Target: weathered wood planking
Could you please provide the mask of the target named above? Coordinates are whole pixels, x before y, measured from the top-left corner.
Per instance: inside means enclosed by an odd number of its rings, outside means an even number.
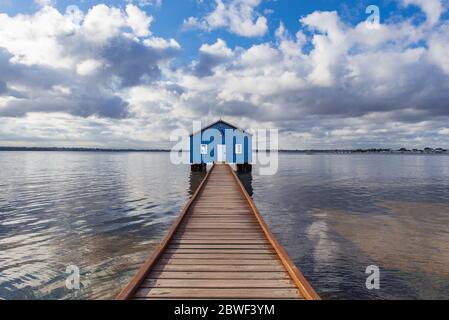
[[[290,259],[271,233],[254,204],[230,166],[226,165],[214,165],[208,173],[196,192],[185,207],[165,238],[151,255],[128,285],[116,299],[136,299],[140,300],[169,299],[320,299]]]

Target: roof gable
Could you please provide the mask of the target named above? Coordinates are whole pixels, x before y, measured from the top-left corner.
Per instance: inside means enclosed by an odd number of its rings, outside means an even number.
[[[221,119],[203,128],[202,129],[191,134],[190,136],[192,136],[211,128],[221,124],[222,125],[232,128],[232,129],[240,131],[245,134],[252,136],[253,135],[249,133],[244,130],[233,125]]]

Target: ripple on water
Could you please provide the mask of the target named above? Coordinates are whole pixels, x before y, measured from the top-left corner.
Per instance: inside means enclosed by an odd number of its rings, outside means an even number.
[[[323,298],[382,299],[405,299],[427,298],[446,299],[449,295],[449,218],[449,157],[417,156],[402,157],[369,155],[363,156],[313,155],[281,155],[278,174],[274,176],[259,176],[255,167],[252,182],[254,197],[261,213],[295,262]],[[373,292],[365,289],[365,268],[372,264],[379,266],[381,270],[381,290]]]
[[[275,234],[293,259],[323,298],[447,298],[449,294],[449,275],[446,267],[449,262],[449,162],[446,157],[346,156],[316,155],[312,156],[280,154],[278,175],[272,176],[258,176],[256,167],[251,177],[244,177],[244,182],[253,194],[258,207]],[[129,280],[169,228],[179,212],[204,175],[191,174],[189,166],[171,166],[168,153],[129,153],[1,152],[0,235],[0,298],[11,299],[58,299],[113,298]],[[371,264],[380,265],[382,274],[382,291],[369,293],[365,288],[365,267]],[[82,287],[80,291],[71,291],[65,288],[66,269],[70,264],[80,267]]]
[[[166,231],[168,222],[174,218],[189,195],[189,167],[175,167],[170,164],[168,154],[149,154],[53,153],[13,152],[0,154],[2,165],[0,179],[3,183],[0,198],[0,273],[0,298],[35,299],[58,298],[63,299],[76,298],[113,298],[138,268]],[[65,289],[66,267],[73,264],[80,268],[83,289],[75,293]],[[161,188],[161,182],[168,184],[174,180],[178,181],[176,185]]]

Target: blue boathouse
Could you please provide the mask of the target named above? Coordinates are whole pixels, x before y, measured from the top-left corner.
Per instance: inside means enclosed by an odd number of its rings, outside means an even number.
[[[190,160],[193,171],[201,171],[205,170],[207,164],[220,163],[236,164],[239,171],[247,172],[251,171],[252,153],[252,135],[244,130],[222,120],[220,120],[203,128],[199,131],[194,133],[190,136]]]

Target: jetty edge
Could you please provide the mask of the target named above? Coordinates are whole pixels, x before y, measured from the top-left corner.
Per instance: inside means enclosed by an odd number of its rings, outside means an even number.
[[[238,177],[230,165],[224,164],[214,164],[185,206],[166,235],[127,285],[115,299],[119,300],[204,299],[269,299],[320,300],[319,296],[292,261],[284,249],[278,242],[266,223]]]

